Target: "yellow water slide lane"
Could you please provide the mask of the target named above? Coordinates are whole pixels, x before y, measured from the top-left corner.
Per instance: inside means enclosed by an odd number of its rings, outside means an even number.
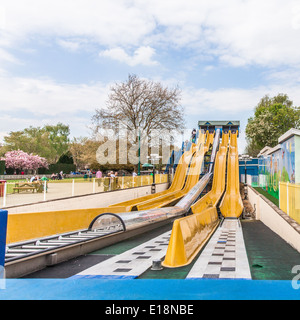
[[[198,151],[197,149],[196,153],[193,158],[189,169],[186,173],[186,182],[183,189],[161,196],[153,200],[142,202],[137,205],[137,210],[146,210],[156,208],[160,208],[165,206],[174,204],[180,200],[183,196],[187,194],[190,190],[199,180],[205,153],[208,151],[210,146],[213,142],[214,137],[214,133],[207,133],[205,144],[197,145]]]
[[[191,207],[193,213],[199,213],[205,209],[211,207],[216,206],[219,201],[225,190],[225,183],[226,163],[228,147],[229,137],[229,133],[223,134],[222,142],[219,148],[216,158],[214,168],[214,174],[212,188],[210,191],[193,205]]]
[[[223,134],[222,138],[222,142],[216,156],[214,168],[213,186],[210,192],[198,201],[191,207],[193,215],[192,215],[175,220],[173,226],[171,235],[165,259],[162,264],[166,267],[172,268],[184,266],[190,264],[201,249],[206,243],[211,235],[217,227],[219,222],[217,210],[216,206],[223,194],[225,189],[226,155],[227,157],[228,141],[228,134]]]
[[[184,185],[185,179],[186,174],[190,164],[192,158],[198,145],[204,142],[207,134],[200,133],[197,144],[192,144],[190,150],[184,152],[179,161],[177,167],[171,186],[168,189],[161,192],[141,197],[135,199],[117,203],[108,207],[108,208],[117,207],[123,207],[125,211],[132,211],[133,207],[142,202],[162,196],[182,189]]]
[[[227,167],[227,183],[226,190],[224,196],[220,205],[220,210],[222,214],[225,218],[229,217],[233,217],[238,218],[241,214],[243,210],[243,204],[242,199],[240,194],[239,181],[239,170],[238,151],[237,138],[238,132],[233,132],[235,133],[230,132],[230,140],[228,156]]]

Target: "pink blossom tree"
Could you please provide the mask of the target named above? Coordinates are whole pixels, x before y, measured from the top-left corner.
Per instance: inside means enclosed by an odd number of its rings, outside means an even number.
[[[33,170],[35,173],[38,168],[48,168],[48,164],[46,159],[37,155],[29,154],[21,150],[16,150],[14,151],[10,151],[6,153],[4,158],[6,165],[7,168],[12,168],[16,171],[17,169],[22,170]]]

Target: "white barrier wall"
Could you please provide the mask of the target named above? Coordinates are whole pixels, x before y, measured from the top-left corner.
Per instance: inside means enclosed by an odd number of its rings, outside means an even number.
[[[300,225],[296,222],[269,200],[259,193],[254,189],[248,185],[248,197],[251,204],[256,210],[256,219],[261,220],[264,224],[288,243],[293,247],[300,253]]]
[[[9,214],[17,213],[36,212],[41,212],[63,210],[81,209],[92,208],[106,207],[110,205],[140,197],[151,194],[151,185],[147,186],[139,187],[127,189],[122,189],[114,191],[110,191],[98,193],[87,195],[77,196],[55,200],[51,200],[43,202],[12,207],[7,207]],[[169,187],[169,183],[164,183],[160,184],[156,184],[156,192],[164,191]]]

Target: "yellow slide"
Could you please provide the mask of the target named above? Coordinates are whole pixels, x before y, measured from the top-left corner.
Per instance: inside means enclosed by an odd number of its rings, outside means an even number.
[[[227,170],[227,185],[225,194],[220,205],[220,210],[222,214],[225,218],[229,217],[233,217],[238,218],[241,214],[243,210],[243,204],[240,193],[239,186],[239,164],[238,155],[237,138],[238,132],[232,133],[231,131],[230,136],[230,141],[228,157]]]
[[[195,148],[205,140],[205,134],[200,134],[197,145],[193,144],[189,150],[183,153],[179,161],[173,180],[171,185],[168,189],[161,192],[141,197],[131,200],[126,201],[109,206],[108,208],[117,207],[123,207],[124,212],[127,211],[131,211],[137,205],[142,202],[157,198],[159,197],[182,189],[184,185],[186,175],[192,158],[195,152]]]
[[[214,169],[214,176],[213,180],[212,189],[203,197],[194,204],[191,208],[193,213],[198,213],[209,207],[216,206],[218,202],[223,194],[225,190],[225,182],[226,162],[228,146],[229,138],[229,134],[224,134],[223,132],[222,141],[216,159]]]
[[[204,157],[205,154],[208,150],[211,144],[213,143],[214,133],[207,133],[205,145],[199,145],[196,153],[193,158],[188,172],[187,173],[187,177],[185,185],[183,189],[161,196],[153,200],[145,201],[147,202],[142,202],[137,205],[137,210],[146,210],[156,208],[160,208],[168,205],[172,205],[179,201],[183,196],[187,194],[190,190],[199,180],[200,175]]]
[[[191,207],[193,214],[192,215],[175,220],[173,226],[170,240],[165,259],[162,264],[163,266],[171,268],[185,266],[192,262],[192,261],[207,241],[218,225],[219,222],[217,210],[216,206],[224,192],[225,185],[226,160],[228,145],[228,139],[229,135],[223,133],[222,139],[222,143],[216,156],[214,170],[213,185],[211,191],[198,201]]]

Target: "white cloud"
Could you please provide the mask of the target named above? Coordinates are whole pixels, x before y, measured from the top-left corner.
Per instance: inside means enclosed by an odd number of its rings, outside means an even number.
[[[108,0],[66,0],[62,1],[54,0],[28,0],[25,2],[21,0],[12,0],[6,2],[5,6],[6,18],[5,28],[12,38],[19,41],[26,41],[28,37],[33,35],[54,36],[63,38],[80,37],[84,37],[92,41],[105,45],[120,45],[136,43],[149,32],[153,30],[154,22],[152,18],[147,16],[147,12],[130,5],[129,1],[116,0],[112,1]]]
[[[143,0],[103,0],[99,1],[95,0],[43,0],[12,0],[7,2],[2,6],[5,13],[5,28],[1,30],[14,46],[27,41],[34,36],[47,36],[56,37],[68,49],[77,49],[78,45],[73,39],[83,39],[111,49],[105,52],[134,64],[137,58],[131,57],[123,50],[129,47],[152,48],[160,46],[164,48],[172,46],[188,49],[196,49],[195,55],[208,55],[219,57],[223,63],[235,66],[258,64],[265,66],[300,63],[299,47],[300,27],[300,6],[297,0],[230,0],[226,1],[160,0],[147,1]]]
[[[29,113],[41,120],[25,119],[19,121],[20,125],[56,118],[66,117],[66,122],[76,123],[75,127],[83,126],[84,121],[74,115],[79,112],[88,114],[103,104],[108,92],[108,84],[97,83],[72,85],[58,82],[52,79],[9,76],[4,70],[7,63],[23,63],[13,56],[22,50],[34,50],[36,39],[47,44],[49,39],[69,51],[77,51],[94,44],[98,53],[101,49],[100,56],[133,66],[145,65],[147,66],[160,65],[159,60],[161,56],[167,61],[170,49],[179,48],[178,52],[186,54],[174,59],[191,59],[195,62],[204,57],[209,57],[209,65],[203,69],[207,72],[218,67],[213,64],[216,57],[221,64],[239,67],[258,65],[268,68],[263,75],[270,84],[247,89],[232,88],[211,90],[195,87],[184,88],[184,80],[179,76],[182,71],[174,66],[173,75],[182,80],[183,100],[187,113],[197,119],[202,116],[225,117],[250,113],[264,94],[274,95],[286,92],[296,105],[300,105],[299,67],[300,63],[300,5],[298,0],[213,0],[163,0],[113,0],[61,0],[9,0],[0,6],[0,110],[11,116],[2,124],[11,123],[16,131],[18,124],[17,118],[13,114],[13,110],[21,110],[25,114]],[[184,69],[186,77],[189,73]],[[165,82],[169,79],[160,79]]]
[[[288,84],[287,85],[277,84],[272,84],[272,85],[246,89],[232,88],[225,88],[210,90],[203,88],[197,88],[191,87],[183,89],[182,103],[188,115],[196,115],[199,117],[210,115],[215,118],[219,116],[223,117],[235,115],[241,116],[245,113],[249,114],[253,114],[254,109],[264,95],[275,96],[281,93],[286,93],[296,106],[300,106],[300,84],[292,86]]]
[[[239,147],[240,152],[243,152],[246,146],[245,128],[247,123],[247,120],[254,115],[254,109],[257,105],[263,96],[268,95],[271,97],[278,95],[279,93],[283,93],[287,94],[295,106],[300,106],[300,84],[291,86],[289,84],[285,85],[274,85],[262,86],[256,88],[244,89],[231,88],[211,90],[203,88],[195,88],[191,87],[183,89],[182,105],[185,107],[185,110],[190,127],[196,124],[198,120],[239,120],[241,124],[240,128]]]
[[[80,47],[80,42],[71,41],[60,39],[56,42],[60,45],[60,46],[68,50],[73,51],[77,51]]]
[[[71,133],[76,136],[89,134],[87,126],[91,124],[91,117],[95,112],[95,108],[104,107],[107,97],[109,89],[109,84],[96,83],[71,85],[64,83],[58,83],[51,79],[38,79],[14,77],[0,74],[0,110],[1,136],[8,132],[20,130],[30,126],[40,126],[47,123],[54,124],[60,121],[70,125]]]
[[[107,50],[101,51],[99,55],[101,56],[110,58],[117,61],[125,63],[131,66],[141,65],[152,66],[157,64],[157,62],[153,60],[152,59],[155,54],[155,50],[152,48],[148,46],[143,46],[139,48],[134,52],[133,56],[128,55],[125,51],[125,50],[119,47]]]
[[[74,85],[61,83],[57,83],[50,79],[15,78],[2,77],[0,80],[0,111],[9,111],[19,109],[23,109],[37,115],[46,115],[53,116],[61,114],[63,112],[72,113],[70,112],[76,113],[77,111],[86,109],[87,113],[100,104],[103,103],[106,98],[107,90],[107,86],[99,83],[88,85],[84,84]]]
[[[183,91],[183,103],[186,107],[187,114],[197,115],[199,116],[211,114],[215,117],[221,114],[231,116],[238,113],[243,110],[244,111],[252,110],[259,101],[260,98],[266,93],[265,88],[249,89],[250,90],[244,89],[228,88],[224,89],[210,90],[203,88],[198,89],[196,88],[188,88]]]
[[[72,135],[76,136],[89,134],[87,126],[91,124],[91,117],[94,113],[96,108],[104,107],[109,93],[110,84],[97,83],[72,85],[64,83],[59,83],[51,79],[39,79],[12,77],[7,74],[0,74],[0,110],[1,136],[10,131],[21,130],[31,125],[38,126],[49,123],[54,124],[60,121],[70,125]],[[182,104],[189,119],[189,126],[194,128],[198,120],[241,120],[241,132],[240,141],[241,151],[245,144],[245,136],[244,131],[247,118],[253,115],[254,108],[266,93],[273,97],[279,93],[286,93],[295,105],[300,105],[300,84],[292,86],[276,85],[264,86],[248,89],[226,88],[211,90],[204,88],[186,87],[182,84],[183,93]],[[164,84],[173,86],[175,80],[164,80]]]
[[[265,66],[274,66],[282,64],[292,64],[300,62],[299,47],[300,27],[299,29],[300,14],[299,3],[295,0],[288,0],[283,2],[279,0],[238,0],[194,1],[190,0],[184,1],[169,0],[163,1],[155,0],[147,2],[137,0],[136,2],[146,10],[153,15],[161,28],[154,40],[176,46],[197,49],[195,54],[204,53],[220,58],[221,62],[234,66],[242,66],[254,64]]]

